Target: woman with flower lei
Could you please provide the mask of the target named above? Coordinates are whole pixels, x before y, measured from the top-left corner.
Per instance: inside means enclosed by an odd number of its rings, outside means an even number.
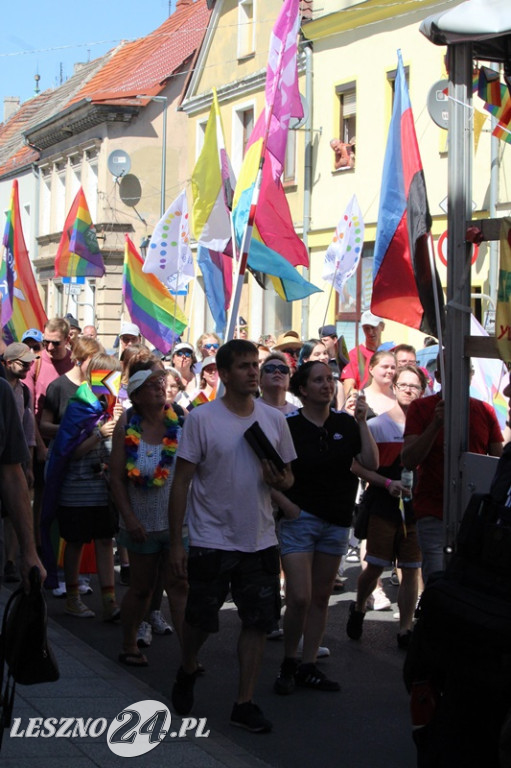
[[[112,496],[120,515],[118,542],[128,550],[130,563],[130,584],[121,604],[121,622],[123,633],[123,648],[118,661],[129,666],[147,666],[147,659],[137,646],[137,629],[147,612],[160,566],[163,570],[166,590],[173,622],[179,637],[186,603],[187,584],[173,575],[168,564],[170,542],[167,511],[169,495],[182,420],[170,404],[166,402],[166,374],[160,361],[153,357],[135,364],[131,369],[127,392],[133,406],[122,414],[114,433],[110,463]]]

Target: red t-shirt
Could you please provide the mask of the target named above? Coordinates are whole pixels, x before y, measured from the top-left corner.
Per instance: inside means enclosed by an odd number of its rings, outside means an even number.
[[[430,452],[418,468],[417,477],[417,484],[414,490],[413,507],[416,518],[431,516],[443,519],[444,447],[444,431],[442,427],[438,432]],[[470,397],[469,406],[469,440],[468,451],[485,455],[489,453],[491,444],[503,442],[503,436],[493,407],[482,401]],[[421,435],[433,419],[434,410],[442,395],[437,394],[413,401],[410,405],[407,412],[404,437],[411,435]]]
[[[368,363],[374,353],[374,352],[368,349],[362,344],[349,351],[349,362],[342,371],[341,380],[354,379],[356,389],[361,389],[367,384],[369,377]],[[364,362],[364,372],[362,380],[360,379],[359,364],[359,356],[358,352],[360,352]]]

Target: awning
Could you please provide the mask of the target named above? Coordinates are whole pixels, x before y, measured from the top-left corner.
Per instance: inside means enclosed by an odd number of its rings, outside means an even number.
[[[430,16],[423,21],[419,30],[432,42],[438,45],[444,45],[468,42],[472,42],[474,58],[479,58],[487,60],[511,63],[511,0],[467,0],[459,5],[446,11]]]

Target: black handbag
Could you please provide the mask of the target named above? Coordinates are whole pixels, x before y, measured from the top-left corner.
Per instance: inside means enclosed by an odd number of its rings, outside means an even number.
[[[0,638],[0,747],[4,727],[10,726],[16,684],[30,685],[55,681],[59,679],[60,674],[57,662],[47,640],[47,607],[45,597],[42,591],[40,570],[34,566],[29,573],[30,590],[27,595],[21,586],[11,595],[5,607]],[[7,668],[7,675],[4,689],[3,683],[5,664]]]

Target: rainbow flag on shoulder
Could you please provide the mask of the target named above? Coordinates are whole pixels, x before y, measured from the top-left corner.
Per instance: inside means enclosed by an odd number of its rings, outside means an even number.
[[[151,273],[143,273],[143,261],[130,238],[126,235],[123,281],[123,296],[132,321],[138,325],[143,336],[154,345],[156,349],[165,354],[169,351],[187,326],[187,319],[165,286]]]
[[[90,214],[83,189],[80,187],[69,212],[65,222],[55,261],[55,276],[70,277],[78,276],[93,277],[102,277],[105,273],[104,263],[97,240],[96,232]]]

